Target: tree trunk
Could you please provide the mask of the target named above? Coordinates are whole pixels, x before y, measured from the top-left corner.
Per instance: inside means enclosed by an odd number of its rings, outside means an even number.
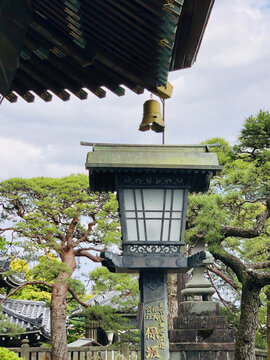
[[[261,304],[259,295],[262,288],[249,276],[245,275],[243,281],[242,287],[241,306],[241,311],[240,322],[238,330],[236,335],[235,354],[235,360],[256,360],[255,353],[255,335],[257,327],[257,320],[259,308]]]
[[[177,274],[174,274],[168,273],[167,281],[168,301],[168,329],[173,329],[173,318],[178,316],[178,308],[177,289]]]
[[[70,271],[66,272],[64,271],[60,272],[53,286],[51,304],[50,308],[51,312],[51,337],[52,355],[51,360],[68,360],[67,339],[66,318],[67,320],[66,309],[66,297],[69,285],[69,281],[76,266],[76,263],[74,255],[73,250],[71,250],[62,254],[62,260]]]
[[[67,343],[66,317],[66,301],[67,285],[65,284],[57,283],[53,285],[52,297],[51,302],[51,334],[52,356],[52,360],[68,360]]]
[[[188,281],[188,274],[186,273],[178,273],[177,276],[177,292],[178,310],[178,316],[182,316],[186,315],[181,313],[181,308],[179,305],[180,303],[184,301],[184,297],[181,292],[183,290],[186,288],[186,285]]]
[[[173,329],[173,318],[181,315],[179,312],[180,306],[179,308],[179,303],[185,300],[181,293],[181,290],[185,289],[186,284],[188,281],[188,276],[186,273],[182,273],[172,274],[169,273],[167,279],[168,302],[168,329]]]
[[[267,360],[270,360],[270,288],[269,286],[265,292],[267,299],[267,313],[266,328],[267,346]]]

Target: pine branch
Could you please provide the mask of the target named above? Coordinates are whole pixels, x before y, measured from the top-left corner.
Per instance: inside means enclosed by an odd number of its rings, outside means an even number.
[[[88,224],[88,228],[82,237],[81,237],[75,241],[72,245],[73,249],[74,248],[80,244],[81,243],[86,241],[88,237],[92,230],[92,229],[96,224],[95,216],[93,215],[90,216],[94,219],[93,220],[92,222]]]
[[[63,249],[64,249],[65,245],[65,240],[66,238],[64,234],[61,234],[60,237],[61,244],[60,248]]]
[[[52,288],[52,284],[50,284],[44,281],[38,280],[33,280],[31,281],[27,281],[24,283],[20,285],[8,293],[5,298],[1,300],[0,305],[1,306],[7,299],[18,291],[22,289],[24,287],[30,285],[43,285],[47,287]]]
[[[263,230],[266,222],[267,220],[270,216],[270,212],[268,208],[267,208],[265,212],[258,215],[257,215],[256,219],[256,223],[253,228],[247,229],[246,229],[235,227],[224,226],[222,230],[222,232],[224,236],[224,238],[231,237],[253,238],[259,236]]]
[[[270,273],[268,272],[258,272],[253,270],[255,269],[250,268],[248,270],[247,268],[247,273],[255,280],[258,285],[262,288],[265,286],[270,285]]]
[[[24,218],[25,213],[25,209],[21,202],[17,199],[14,199],[13,202],[14,207],[16,210],[17,214],[20,218]]]
[[[69,287],[68,286],[68,290],[71,295],[72,295],[73,299],[77,301],[78,303],[84,307],[89,307],[92,305],[89,305],[79,299],[78,295]]]
[[[252,264],[248,264],[248,267],[254,269],[264,269],[270,267],[270,261],[266,261],[264,262],[256,263]]]
[[[243,274],[246,269],[246,268],[243,262],[237,257],[233,255],[228,252],[218,243],[219,244],[209,244],[208,247],[209,250],[215,258],[221,261],[226,265],[232,269],[236,275],[239,281],[242,282],[243,280]]]
[[[233,315],[233,314],[228,306],[227,302],[226,302],[220,294],[213,282],[213,281],[210,274],[209,273],[208,269],[207,268],[207,273],[211,284],[213,288],[214,288],[220,300],[224,306],[225,307],[226,307],[229,312]]]
[[[10,230],[15,231],[15,229],[11,227],[9,228],[0,228],[0,234],[1,234],[7,231],[12,231]]]
[[[103,259],[96,255],[97,256],[95,256],[91,254],[86,251],[83,250],[85,249],[79,249],[75,251],[75,256],[80,257],[85,257],[93,261],[94,262],[102,262]]]
[[[239,289],[237,285],[236,286],[235,282],[230,279],[223,273],[221,271],[214,267],[207,267],[207,271],[208,270],[216,274],[217,275],[223,280],[227,283],[233,288],[236,290],[238,290]]]
[[[106,250],[104,249],[98,249],[93,247],[90,247],[86,248],[82,248],[75,250],[75,256],[81,252],[82,251],[94,251],[101,252]]]
[[[252,204],[259,202],[261,202],[265,201],[265,197],[261,198],[257,198],[253,200],[249,200],[241,201],[243,202],[239,203],[239,207],[240,207],[245,204],[247,203]]]
[[[73,233],[75,229],[77,224],[78,224],[78,217],[74,217],[71,222],[68,228],[66,235],[66,243],[68,244],[66,244],[68,248],[70,248],[72,247],[72,243]]]

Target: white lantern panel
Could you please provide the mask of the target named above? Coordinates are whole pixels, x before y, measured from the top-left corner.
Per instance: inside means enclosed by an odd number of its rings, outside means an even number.
[[[127,236],[126,241],[179,241],[180,237],[182,219],[183,215],[184,197],[184,190],[178,189],[123,189],[124,211],[122,215],[122,221],[126,221]]]
[[[179,240],[181,228],[181,221],[177,220],[172,220],[171,222],[170,235],[170,239],[168,240],[175,241]]]
[[[163,224],[162,233],[162,239],[163,241],[167,241],[170,240],[169,237],[169,232],[170,220],[164,220]]]
[[[165,206],[164,210],[168,210],[167,211],[171,209],[172,205],[172,190],[170,189],[166,189],[165,191],[164,189],[165,205]]]
[[[133,192],[135,192],[131,189],[125,189],[125,194],[124,198],[125,204],[125,209],[128,210],[133,210],[134,212],[135,208],[135,201]]]
[[[143,220],[138,220],[138,231],[139,229],[138,239],[136,240],[144,241],[146,240],[145,231],[145,221]]]
[[[135,199],[136,205],[137,210],[143,210],[143,206],[142,193],[141,189],[138,189],[134,190],[135,195]]]
[[[147,238],[148,241],[155,241],[160,240],[161,232],[161,220],[146,220]]]
[[[172,210],[175,211],[182,211],[183,205],[183,190],[174,190],[173,198],[174,198]]]
[[[161,211],[163,210],[164,192],[163,190],[157,189],[143,189],[143,193],[142,191],[143,197],[144,209],[145,211],[149,211],[154,210]]]
[[[130,219],[128,219],[126,220],[127,224],[127,233],[128,239],[133,240],[137,240],[137,231],[136,220]]]

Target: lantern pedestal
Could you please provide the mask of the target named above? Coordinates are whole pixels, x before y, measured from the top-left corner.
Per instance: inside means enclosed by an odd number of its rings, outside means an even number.
[[[140,286],[142,315],[141,328],[141,359],[152,359],[157,358],[166,360],[169,359],[169,345],[167,319],[168,308],[167,301],[167,274],[166,270],[155,271],[146,270],[140,272],[140,278],[139,282]]]

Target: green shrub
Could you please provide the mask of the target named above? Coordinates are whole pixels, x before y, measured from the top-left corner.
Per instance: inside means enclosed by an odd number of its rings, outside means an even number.
[[[22,327],[16,324],[9,322],[8,318],[3,314],[1,308],[0,310],[0,333],[3,334],[14,335],[14,336],[18,334],[24,333],[25,331]]]
[[[8,349],[1,347],[0,348],[0,360],[22,360],[24,359],[20,357],[15,353],[13,352],[8,350]]]

